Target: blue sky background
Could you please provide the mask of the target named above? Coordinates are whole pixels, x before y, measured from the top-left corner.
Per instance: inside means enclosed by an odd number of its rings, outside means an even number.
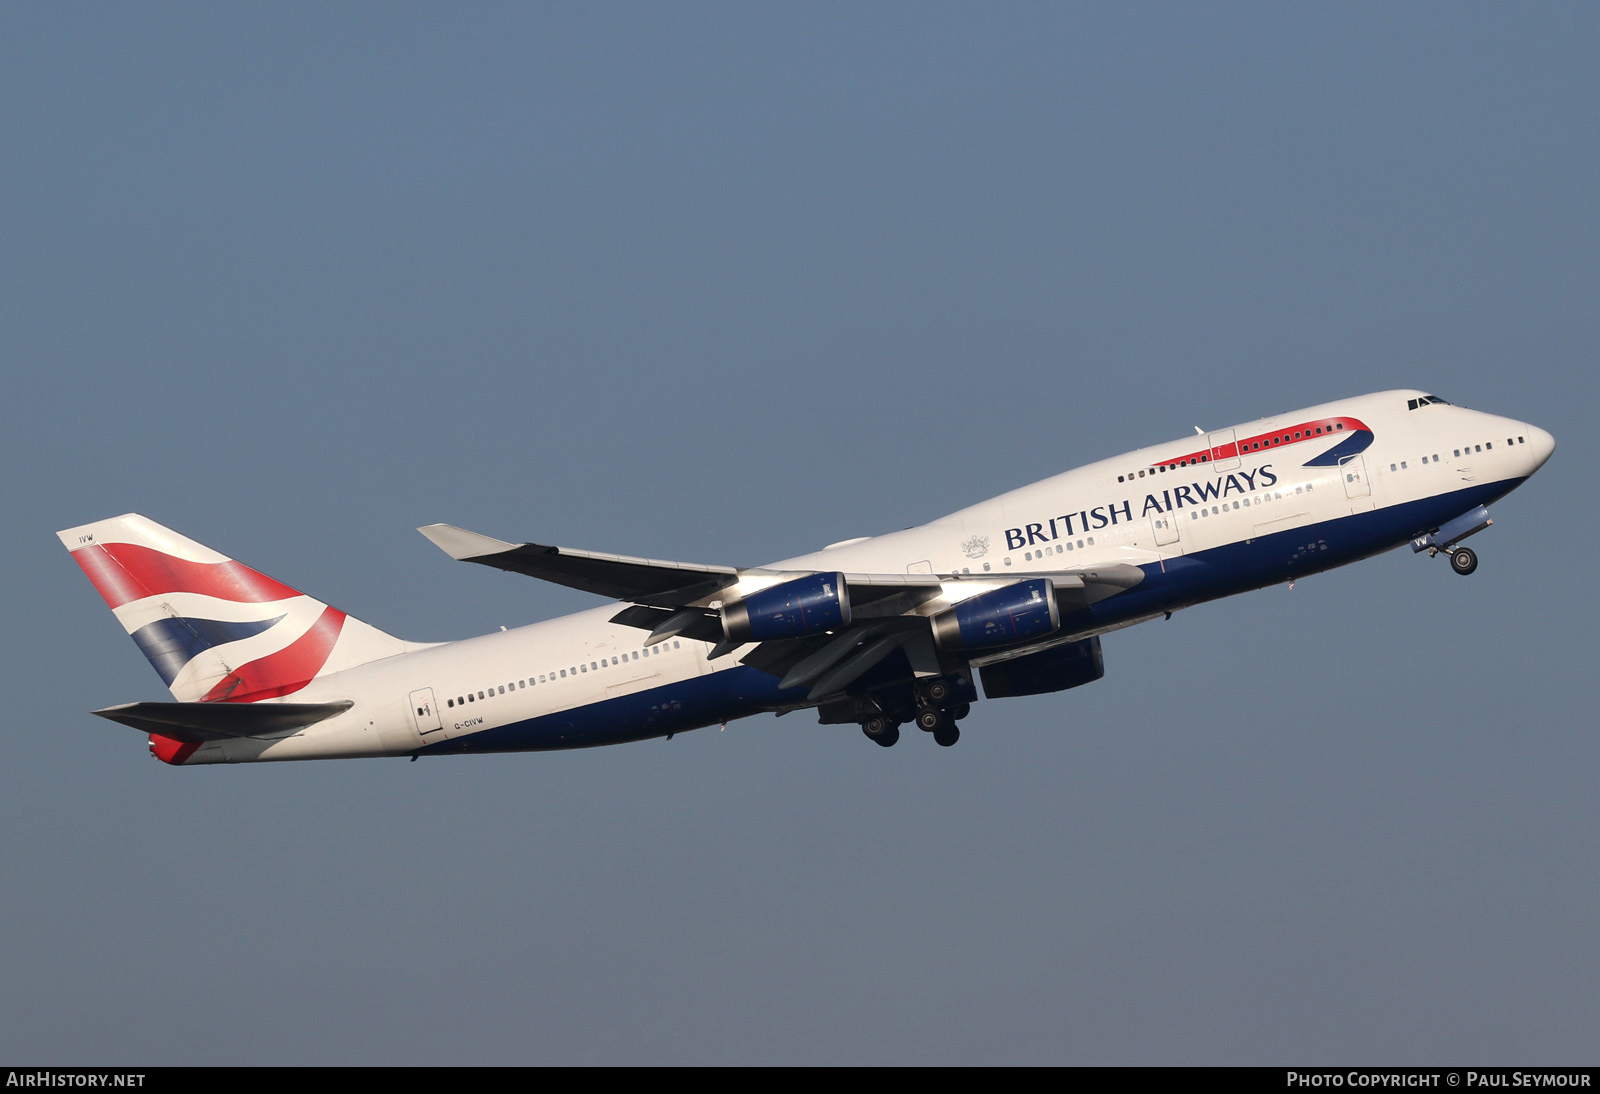
[[[0,356],[5,372],[8,747],[0,775],[0,1060],[21,1063],[1594,1063],[1600,978],[1592,476],[1600,323],[1600,10],[1591,5],[68,5],[0,7]],[[86,712],[166,693],[54,538],[55,529],[137,510],[404,637],[451,639],[591,606],[584,595],[449,561],[412,529],[445,520],[497,536],[685,560],[750,564],[905,526],[1114,452],[1350,394],[1409,385],[1551,429],[1559,448],[1546,470],[1497,507],[1473,578],[1400,553],[1109,636],[1105,680],[1069,694],[978,704],[951,751],[913,735],[889,751],[799,713],[613,749],[563,754],[173,770],[146,758],[143,738]]]

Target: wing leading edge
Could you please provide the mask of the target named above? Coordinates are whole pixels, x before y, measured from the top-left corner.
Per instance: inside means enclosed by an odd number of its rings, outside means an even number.
[[[637,604],[664,607],[681,607],[709,597],[738,581],[741,573],[733,567],[699,565],[582,551],[532,543],[513,544],[446,524],[435,524],[417,529],[451,557],[545,580],[571,588]]]

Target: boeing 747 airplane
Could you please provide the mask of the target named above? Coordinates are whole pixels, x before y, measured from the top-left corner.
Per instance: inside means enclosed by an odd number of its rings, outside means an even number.
[[[135,702],[94,712],[148,734],[151,754],[172,765],[307,759],[556,750],[658,738],[759,713],[815,709],[822,723],[857,724],[877,745],[893,745],[908,722],[950,746],[980,687],[988,699],[1063,691],[1103,676],[1101,635],[1213,599],[1302,577],[1406,545],[1471,575],[1478,558],[1462,541],[1492,524],[1488,508],[1538,470],[1553,453],[1554,438],[1533,425],[1457,406],[1421,391],[1397,390],[1333,402],[1142,449],[1062,473],[905,531],[851,540],[761,567],[692,564],[504,541],[439,523],[420,531],[452,557],[588,591],[610,602],[588,612],[441,645],[402,641],[139,515],[125,515],[62,531],[60,539],[171,691],[173,702]]]

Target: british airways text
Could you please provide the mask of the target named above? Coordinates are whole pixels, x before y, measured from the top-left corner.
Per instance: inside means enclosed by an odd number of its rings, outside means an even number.
[[[1244,494],[1273,486],[1278,480],[1269,463],[1252,470],[1242,470],[1201,483],[1186,484],[1162,490],[1159,495],[1150,492],[1144,499],[1139,519],[1151,513],[1169,512],[1187,505],[1198,506],[1232,494]],[[1015,550],[1037,543],[1043,543],[1135,519],[1131,499],[1053,517],[1048,520],[1005,530],[1008,549]]]

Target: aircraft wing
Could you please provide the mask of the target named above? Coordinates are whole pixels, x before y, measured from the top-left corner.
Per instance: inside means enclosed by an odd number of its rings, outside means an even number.
[[[576,589],[638,604],[677,607],[703,599],[738,581],[740,571],[730,566],[699,565],[583,551],[531,543],[513,544],[446,524],[436,524],[417,529],[453,558],[531,576]]]
[[[519,573],[630,603],[612,621],[653,631],[652,640],[679,634],[714,642],[723,637],[710,601],[744,575],[803,576],[807,573],[756,568],[741,570],[731,566],[682,563],[585,551],[532,543],[515,544],[446,524],[434,524],[418,530],[453,558]],[[938,597],[947,584],[965,582],[1004,583],[1001,574],[964,575],[844,573],[857,620],[895,618],[915,611],[918,606]],[[1112,564],[1091,569],[1017,574],[1017,579],[1049,577],[1064,610],[1083,607],[1138,584],[1145,575],[1136,565]]]
[[[950,594],[950,587],[969,582],[990,588],[1041,578],[1049,578],[1061,613],[1069,615],[1137,584],[1145,577],[1139,566],[1112,564],[1088,570],[1002,574],[841,574],[848,591],[848,622],[823,633],[759,640],[740,660],[780,678],[782,687],[809,685],[809,701],[840,693],[896,650],[931,673],[937,666],[927,615],[935,609],[926,605]],[[418,529],[453,558],[528,575],[626,602],[611,622],[648,631],[647,647],[680,635],[712,644],[708,657],[714,659],[751,644],[749,637],[729,636],[719,595],[746,575],[774,576],[787,583],[819,573],[689,564],[583,551],[531,543],[514,544],[442,523]]]

